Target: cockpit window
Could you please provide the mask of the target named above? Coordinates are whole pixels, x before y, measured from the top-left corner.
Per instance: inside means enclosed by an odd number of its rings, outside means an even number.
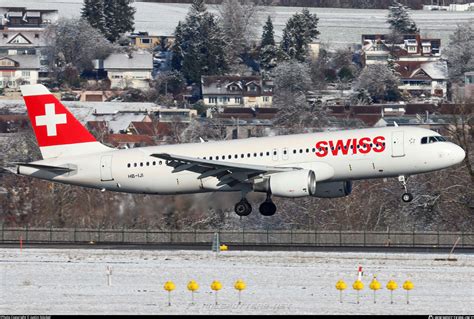
[[[422,137],[421,142],[421,144],[426,144],[438,142],[443,142],[447,141],[446,138],[445,138],[441,136],[430,136],[428,137]]]

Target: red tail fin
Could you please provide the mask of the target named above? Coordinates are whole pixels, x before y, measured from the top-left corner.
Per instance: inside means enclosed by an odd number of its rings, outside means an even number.
[[[27,109],[30,120],[43,156],[43,158],[55,157],[67,155],[90,153],[107,150],[108,148],[97,142],[93,135],[77,120],[61,102],[42,85],[25,85],[20,87]]]

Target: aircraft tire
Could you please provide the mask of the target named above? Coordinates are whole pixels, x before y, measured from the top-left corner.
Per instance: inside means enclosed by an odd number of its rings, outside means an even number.
[[[235,205],[234,210],[237,215],[242,217],[243,216],[248,216],[252,211],[252,207],[249,202],[245,199],[243,199]]]
[[[413,195],[410,193],[404,193],[402,196],[402,201],[407,203],[412,201],[413,199]]]
[[[266,201],[262,203],[259,208],[260,213],[264,216],[272,216],[275,214],[276,210],[277,209],[275,204],[271,201]]]

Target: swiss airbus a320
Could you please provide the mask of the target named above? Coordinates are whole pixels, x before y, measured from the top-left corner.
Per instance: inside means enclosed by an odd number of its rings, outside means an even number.
[[[43,159],[28,163],[17,163],[16,173],[50,181],[110,191],[144,194],[182,194],[212,192],[241,192],[242,198],[234,207],[238,216],[248,216],[253,209],[245,196],[250,192],[266,192],[266,199],[259,207],[260,213],[266,216],[275,215],[276,209],[271,196],[292,198],[308,196],[327,198],[343,197],[351,193],[353,180],[363,179],[397,177],[405,191],[402,196],[403,202],[410,202],[414,196],[407,191],[407,176],[443,169],[462,162],[465,156],[464,150],[435,132],[427,129],[412,127],[396,127],[373,128],[233,140],[187,144],[165,145],[127,149],[114,149],[101,144],[93,136],[44,85],[24,85],[21,89],[30,119]]]

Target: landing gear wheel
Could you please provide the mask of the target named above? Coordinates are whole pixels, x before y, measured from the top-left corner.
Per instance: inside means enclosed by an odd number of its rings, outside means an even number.
[[[271,216],[275,214],[276,210],[276,206],[271,200],[269,201],[267,200],[260,205],[259,210],[262,215],[267,216]]]
[[[404,193],[402,196],[403,203],[404,202],[406,202],[407,203],[412,201],[413,200],[413,196],[412,194],[407,192],[408,193]]]
[[[242,217],[243,216],[248,216],[252,211],[252,207],[248,201],[244,198],[235,205],[234,210],[237,215]]]

